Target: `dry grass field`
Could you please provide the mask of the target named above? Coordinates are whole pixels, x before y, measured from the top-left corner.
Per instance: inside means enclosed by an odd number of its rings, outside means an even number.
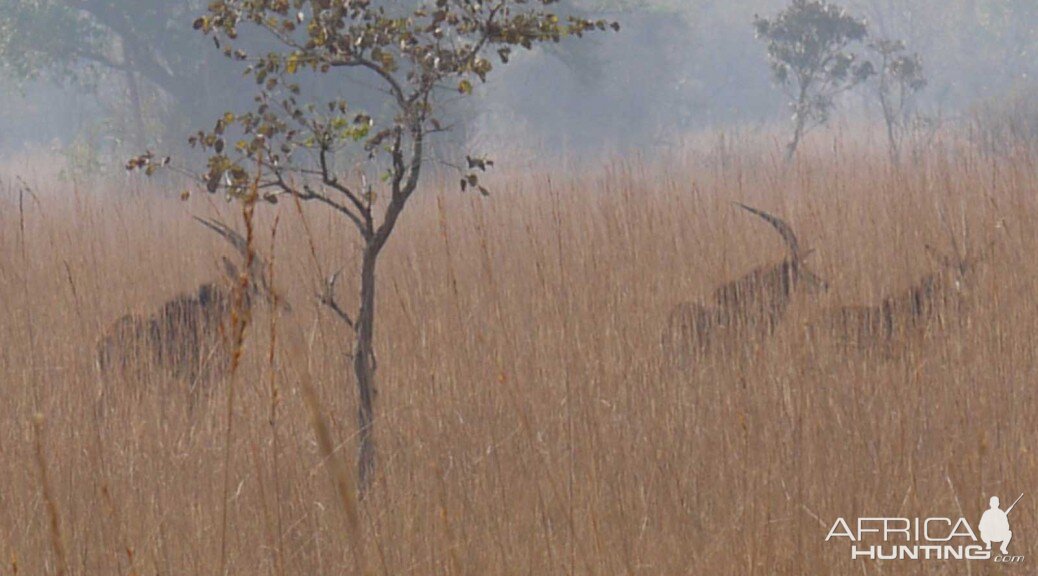
[[[135,180],[94,190],[28,177],[33,194],[19,194],[13,171],[3,178],[0,201],[0,574],[132,574],[244,574],[361,574],[424,574],[966,574],[963,563],[852,563],[845,543],[823,542],[834,519],[873,515],[979,517],[990,494],[1028,493],[1013,512],[1014,553],[1028,556],[1025,565],[999,570],[993,563],[970,563],[969,574],[1032,573],[1038,558],[1038,351],[1035,346],[1038,231],[1038,162],[1029,155],[993,159],[949,142],[893,170],[883,150],[845,145],[813,148],[788,170],[776,153],[722,150],[666,164],[626,159],[578,174],[501,174],[489,199],[430,182],[407,212],[381,263],[377,337],[379,478],[359,509],[360,542],[354,541],[313,428],[301,381],[313,382],[340,461],[353,466],[355,393],[349,368],[350,334],[317,302],[321,276],[346,267],[339,298],[355,302],[349,272],[357,263],[357,250],[345,222],[318,208],[299,212],[289,201],[258,211],[256,248],[270,257],[272,216],[281,214],[273,258],[276,284],[294,309],[278,316],[259,306],[246,332],[243,365],[234,378],[234,421],[228,436],[228,382],[217,382],[190,409],[183,386],[158,373],[142,379],[101,378],[95,367],[97,341],[108,325],[127,312],[147,314],[178,294],[220,277],[220,256],[235,254],[189,215],[218,215],[240,227],[235,206],[198,194],[186,202]],[[786,255],[774,231],[730,202],[755,205],[788,220],[815,252],[808,262],[832,287],[824,298],[798,293],[775,337],[729,355],[711,354],[677,370],[661,358],[661,334],[671,307],[707,298],[717,285]],[[962,231],[966,221],[975,247],[992,247],[956,310],[926,332],[876,354],[849,350],[809,328],[833,306],[877,303],[936,269],[923,245],[950,250],[947,228]],[[302,225],[304,215],[313,233],[313,253]]]

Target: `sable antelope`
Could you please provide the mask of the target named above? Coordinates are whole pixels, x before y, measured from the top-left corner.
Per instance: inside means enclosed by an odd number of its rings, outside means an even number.
[[[812,251],[802,248],[792,229],[785,221],[763,211],[740,203],[735,203],[741,208],[761,218],[776,230],[787,246],[790,254],[780,262],[756,268],[743,276],[717,288],[707,302],[687,302],[678,305],[671,311],[663,340],[664,350],[668,358],[678,358],[706,352],[714,343],[724,342],[729,344],[770,335],[782,319],[796,290],[803,284],[811,291],[824,291],[828,289],[826,282],[810,271],[803,261]]]
[[[877,305],[867,306],[861,305],[832,308],[824,312],[820,324],[841,346],[865,352],[880,349],[892,352],[895,345],[908,343],[914,335],[921,335],[932,329],[962,316],[974,283],[977,268],[987,254],[970,254],[967,233],[964,229],[963,248],[959,247],[949,226],[948,231],[953,252],[951,256],[942,253],[930,245],[925,245],[926,252],[937,265],[937,269],[902,291],[887,295]],[[983,251],[988,253],[993,243]]]
[[[263,260],[255,254],[248,275],[248,290],[241,294],[241,277],[237,268],[226,258],[222,259],[228,281],[205,282],[194,292],[179,295],[165,303],[150,316],[128,315],[119,318],[105,333],[97,346],[98,367],[104,375],[120,374],[139,379],[149,373],[160,372],[187,383],[192,391],[201,383],[224,375],[230,366],[231,313],[250,314],[255,297],[262,296],[273,302],[273,293],[264,270]],[[242,236],[220,222],[195,217],[199,222],[224,238],[245,258],[248,252],[247,242]]]

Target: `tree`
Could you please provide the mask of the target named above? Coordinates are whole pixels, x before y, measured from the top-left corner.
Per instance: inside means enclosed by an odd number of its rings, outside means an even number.
[[[771,20],[755,15],[754,24],[757,37],[767,44],[767,52],[774,79],[787,93],[793,113],[793,135],[787,147],[787,161],[792,159],[805,133],[813,128],[827,123],[836,97],[867,79],[875,72],[869,61],[861,61],[850,48],[855,44],[862,42],[868,34],[865,21],[851,16],[837,5],[821,0],[793,0],[792,4]]]
[[[895,164],[899,162],[901,144],[909,122],[915,95],[926,86],[927,82],[923,72],[922,62],[918,54],[908,54],[903,41],[879,40],[869,45],[871,49],[878,57],[878,79],[876,92],[884,118],[891,159]]]
[[[376,451],[373,434],[376,362],[373,344],[378,260],[411,197],[418,190],[426,156],[427,138],[448,129],[441,120],[445,95],[455,99],[473,94],[475,80],[484,81],[494,68],[491,56],[504,65],[517,48],[527,49],[619,25],[553,13],[550,7],[558,0],[437,0],[419,5],[369,0],[217,0],[193,26],[214,39],[227,55],[244,65],[257,84],[254,108],[242,114],[228,112],[217,119],[212,129],[199,131],[189,141],[210,155],[202,179],[210,193],[220,190],[248,202],[263,200],[276,202],[280,196],[323,205],[337,213],[361,238],[362,250],[359,277],[359,304],[352,314],[334,298],[336,275],[329,279],[321,301],[355,332],[352,360],[358,395],[358,472],[361,491],[373,478]],[[343,97],[313,102],[305,77],[363,73],[379,83],[387,101],[382,113],[357,111]],[[368,167],[380,170],[384,193],[366,182],[351,183],[334,169],[336,157],[362,158]],[[460,187],[487,193],[478,176],[494,164],[488,159],[466,156]],[[262,32],[277,40],[274,50],[252,54],[242,39]],[[142,168],[151,173],[160,163],[149,153],[131,160],[127,168]],[[259,166],[259,176],[253,177],[252,166]]]
[[[233,94],[231,75],[208,74],[221,59],[207,57],[211,52],[198,44],[189,24],[205,4],[201,1],[136,0],[131,11],[122,0],[0,0],[0,68],[11,78],[22,81],[46,77],[83,86],[91,86],[120,77],[124,80],[133,121],[132,131],[136,146],[145,147],[145,114],[141,101],[142,87],[149,87],[162,96],[173,114],[166,118],[189,119],[206,110],[207,103]]]

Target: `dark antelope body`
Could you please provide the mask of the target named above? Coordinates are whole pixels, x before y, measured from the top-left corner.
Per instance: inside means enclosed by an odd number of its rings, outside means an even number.
[[[736,344],[752,338],[761,338],[772,334],[783,318],[795,292],[803,285],[812,290],[827,290],[827,284],[808,269],[803,261],[811,252],[802,248],[790,226],[784,221],[763,211],[741,204],[736,204],[766,221],[778,232],[789,250],[789,256],[776,263],[759,267],[739,278],[717,288],[707,302],[688,302],[679,304],[671,311],[663,340],[664,352],[670,359],[703,353],[716,343]]]
[[[139,378],[151,371],[162,371],[172,376],[192,383],[208,379],[225,372],[228,366],[227,337],[230,333],[230,314],[235,301],[234,288],[217,283],[208,283],[199,287],[196,293],[180,295],[165,303],[151,315],[145,317],[131,314],[121,317],[106,332],[98,346],[98,364],[103,373],[110,374],[116,371]]]
[[[232,314],[249,315],[257,295],[264,295],[271,299],[272,293],[264,272],[262,260],[255,255],[249,274],[248,290],[242,291],[242,278],[237,269],[227,258],[223,258],[226,280],[202,284],[193,292],[179,295],[166,302],[151,314],[146,316],[131,314],[122,317],[112,324],[99,341],[97,351],[98,367],[103,375],[120,374],[137,380],[151,374],[161,374],[187,383],[192,390],[199,384],[225,375],[230,367]],[[245,239],[225,225],[215,221],[195,218],[201,223],[223,237],[247,259],[248,248]]]
[[[892,353],[895,346],[905,344],[931,330],[964,317],[969,295],[975,280],[976,267],[984,259],[978,255],[969,255],[965,246],[961,252],[954,238],[950,233],[954,254],[948,257],[927,244],[926,251],[938,265],[937,269],[906,289],[886,296],[877,305],[867,306],[860,305],[831,308],[823,314],[820,324],[839,345],[864,351],[880,349]]]

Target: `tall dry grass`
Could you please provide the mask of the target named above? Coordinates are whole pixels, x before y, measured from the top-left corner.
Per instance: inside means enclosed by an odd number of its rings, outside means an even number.
[[[275,261],[277,281],[295,311],[272,321],[261,308],[247,328],[229,452],[225,453],[227,384],[218,382],[201,407],[188,411],[181,388],[158,375],[143,383],[100,378],[94,368],[94,344],[108,323],[130,310],[146,314],[174,295],[217,277],[224,246],[187,216],[219,210],[230,220],[237,211],[197,197],[184,204],[157,190],[74,190],[41,180],[24,200],[21,234],[18,187],[5,177],[0,214],[0,573],[53,574],[66,562],[69,574],[212,574],[224,553],[231,574],[357,574],[358,557],[376,574],[720,574],[961,573],[961,565],[851,563],[846,546],[822,542],[834,518],[865,515],[964,516],[976,522],[989,494],[1014,495],[1038,483],[1035,307],[1038,166],[1032,157],[989,158],[950,144],[893,171],[883,150],[845,145],[810,150],[789,170],[772,154],[725,149],[667,164],[635,160],[609,162],[596,173],[503,176],[490,200],[431,184],[416,200],[383,259],[378,314],[379,383],[378,412],[379,478],[351,524],[328,471],[353,460],[354,397],[348,360],[349,334],[318,302],[320,275],[358,264],[347,224],[325,211],[305,211],[317,251],[312,255],[300,216],[289,203],[257,213],[257,248],[267,253],[275,209],[281,211]],[[810,263],[834,288],[824,300],[798,299],[776,337],[727,361],[709,357],[682,374],[664,370],[658,340],[669,309],[785,252],[771,229],[729,205],[736,199],[786,217],[817,252]],[[830,343],[808,339],[806,328],[826,306],[875,302],[932,271],[923,243],[948,244],[935,208],[942,205],[956,225],[967,219],[976,242],[999,238],[971,293],[968,313],[887,357],[846,355]],[[1014,553],[1031,556],[1038,538],[1038,500],[1025,496],[1013,513]],[[306,383],[311,383],[327,438],[314,436]],[[229,475],[226,537],[222,539],[225,473]],[[344,278],[340,299],[355,298]],[[972,574],[995,573],[977,563]]]

